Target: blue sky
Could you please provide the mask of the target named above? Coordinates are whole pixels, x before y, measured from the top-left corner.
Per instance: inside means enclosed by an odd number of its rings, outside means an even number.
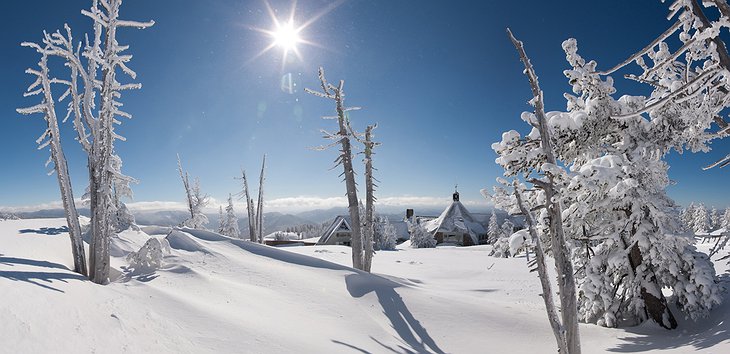
[[[255,55],[271,43],[271,38],[253,29],[274,27],[262,1],[220,1],[126,0],[121,9],[124,19],[155,20],[156,26],[143,31],[126,29],[118,36],[123,44],[128,44],[142,89],[123,96],[124,107],[135,117],[117,129],[129,140],[115,145],[124,162],[124,172],[141,181],[133,187],[136,201],[181,201],[183,192],[176,170],[176,152],[192,176],[199,176],[203,189],[217,200],[239,191],[238,177],[241,166],[256,178],[263,153],[268,154],[266,196],[283,210],[290,204],[325,206],[345,194],[338,170],[330,170],[337,150],[315,151],[308,148],[325,144],[318,129],[335,129],[335,122],[319,119],[334,112],[331,102],[303,93],[303,87],[317,88],[316,68],[323,65],[331,82],[344,78],[348,104],[364,108],[351,116],[356,130],[377,121],[376,139],[382,143],[375,160],[380,187],[377,193],[389,204],[438,203],[449,198],[456,182],[463,198],[475,206],[486,205],[478,189],[491,186],[501,173],[490,146],[508,129],[528,130],[519,118],[531,94],[516,53],[504,32],[508,25],[524,43],[543,84],[548,110],[565,110],[564,92],[571,90],[561,72],[567,67],[560,42],[570,37],[577,38],[581,54],[605,67],[614,66],[667,28],[667,5],[657,0],[597,2],[571,1],[344,1],[302,31],[301,36],[318,46],[299,45],[302,61],[292,56],[282,65],[282,51],[277,47],[252,60]],[[0,21],[0,151],[0,206],[34,205],[59,200],[57,182],[43,167],[49,153],[35,149],[35,141],[45,126],[40,116],[21,117],[14,108],[34,104],[36,99],[21,97],[31,78],[23,71],[37,62],[37,54],[18,43],[39,40],[43,29],[54,31],[69,22],[77,38],[90,29],[90,22],[79,13],[91,3],[85,0],[37,2],[17,1],[5,2]],[[696,200],[720,207],[729,205],[727,193],[716,187],[729,179],[730,169],[703,171],[699,168],[730,151],[730,141],[716,143],[713,153],[670,156],[671,196],[683,204]],[[85,159],[68,123],[62,133],[77,196],[85,186]],[[302,23],[332,6],[332,1],[313,0],[296,3],[295,23]],[[290,1],[270,1],[279,19],[287,18],[293,5]],[[297,85],[293,94],[280,89],[280,78],[289,72]],[[644,89],[616,77],[617,87],[639,95]]]

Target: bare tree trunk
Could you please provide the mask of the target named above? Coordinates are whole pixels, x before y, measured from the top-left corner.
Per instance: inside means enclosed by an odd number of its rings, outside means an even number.
[[[344,81],[340,80],[339,85],[335,87],[327,82],[324,75],[324,70],[320,66],[319,73],[320,82],[323,92],[318,92],[306,89],[306,91],[318,96],[335,100],[339,131],[335,134],[327,134],[328,138],[336,139],[341,146],[341,153],[336,161],[343,166],[343,173],[346,186],[346,192],[351,223],[351,242],[353,267],[363,271],[363,243],[360,222],[360,217],[356,186],[352,161],[352,155],[346,113],[348,109],[343,106],[344,96],[343,91]]]
[[[373,149],[375,144],[372,140],[372,131],[375,126],[367,126],[365,133],[365,171],[366,191],[365,218],[363,244],[364,247],[363,270],[367,272],[371,272],[372,259],[374,254],[373,245],[374,221],[374,215],[373,206],[375,198],[374,193],[373,171],[372,162]]]
[[[250,194],[247,181],[246,173],[242,169],[242,177],[244,188],[243,192],[246,199],[247,207],[248,220],[249,232],[249,239],[252,243],[257,241],[256,227],[255,226],[256,222],[255,218],[256,212],[254,208],[253,201],[250,197]]]
[[[552,244],[552,249],[558,276],[558,284],[561,307],[562,323],[566,332],[565,336],[567,353],[574,354],[581,353],[577,311],[576,287],[572,264],[569,258],[569,252],[566,245],[562,223],[562,209],[555,188],[552,173],[546,172],[547,182],[536,180],[530,181],[544,190],[546,198],[546,207],[549,217],[549,226]],[[516,39],[508,28],[509,37],[518,51],[525,68],[525,74],[528,76],[534,97],[533,104],[538,122],[538,128],[541,138],[541,146],[547,163],[557,166],[550,139],[550,133],[544,109],[543,93],[539,86],[538,79],[521,42]]]
[[[257,206],[256,215],[256,231],[258,234],[258,243],[263,244],[264,242],[263,238],[264,234],[263,220],[264,219],[263,212],[263,188],[265,177],[265,171],[266,155],[264,155],[260,175],[259,185]]]
[[[54,169],[56,173],[69,232],[72,249],[72,255],[74,262],[74,271],[83,275],[88,275],[86,260],[78,214],[75,204],[71,182],[67,164],[60,140],[60,134],[57,117],[55,111],[55,101],[52,94],[47,63],[48,55],[39,47],[35,48],[43,54],[39,63],[40,71],[28,71],[38,76],[38,82],[42,85],[43,103],[37,106],[18,110],[20,114],[44,113],[47,129],[38,141],[41,146],[50,145],[51,158],[54,164]]]
[[[188,211],[192,220],[195,217],[194,212],[194,203],[189,182],[189,177],[187,172],[183,170],[179,154],[177,154],[178,162],[178,170],[185,189],[187,201]]]
[[[535,222],[529,209],[524,204],[516,180],[514,183],[514,194],[520,209],[525,218],[531,238],[535,245],[535,254],[538,274],[540,279],[541,285],[543,292],[542,296],[544,301],[549,321],[558,345],[558,349],[559,353],[568,353],[567,344],[565,336],[565,329],[561,325],[553,298],[553,294],[545,258],[545,254],[539,237],[535,229]]]

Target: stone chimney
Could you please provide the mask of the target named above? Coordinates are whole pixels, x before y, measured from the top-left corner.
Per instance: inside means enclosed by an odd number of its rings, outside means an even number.
[[[406,209],[406,213],[405,216],[406,220],[410,219],[414,214],[414,209]]]

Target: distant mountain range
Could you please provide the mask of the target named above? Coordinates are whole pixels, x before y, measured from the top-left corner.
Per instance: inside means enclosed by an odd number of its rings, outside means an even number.
[[[285,230],[292,227],[306,224],[317,225],[333,220],[336,215],[348,215],[348,208],[332,208],[306,211],[294,214],[275,212],[264,213],[264,228],[266,233]],[[178,210],[165,210],[143,211],[132,211],[138,225],[149,225],[172,226],[178,225],[188,217],[187,211]],[[47,218],[61,218],[65,217],[63,209],[47,209],[32,211],[15,212],[14,215],[22,219]],[[427,216],[438,216],[444,210],[432,209],[416,209],[416,215]],[[248,235],[248,217],[239,214],[239,229],[243,235]],[[208,229],[215,229],[219,223],[219,213],[206,214],[209,220]],[[400,213],[380,213],[380,215],[386,216],[391,220],[402,220],[405,215],[405,210]],[[497,210],[497,215],[500,223],[508,216],[503,211]],[[90,216],[89,208],[80,208],[79,213],[84,216]],[[488,218],[483,212],[480,218]]]

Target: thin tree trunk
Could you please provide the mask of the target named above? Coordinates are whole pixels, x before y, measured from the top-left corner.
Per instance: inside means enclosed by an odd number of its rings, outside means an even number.
[[[256,222],[255,218],[256,212],[254,209],[253,201],[250,197],[250,194],[247,181],[246,173],[242,169],[242,178],[244,186],[244,195],[246,199],[247,207],[248,220],[249,232],[249,240],[252,242],[256,242],[257,240],[256,228],[255,227]]]
[[[52,159],[54,164],[54,168],[56,173],[69,232],[72,249],[72,255],[74,262],[74,271],[85,276],[88,275],[86,260],[78,214],[75,204],[71,182],[67,164],[60,140],[60,134],[50,83],[48,76],[47,57],[44,53],[40,62],[41,68],[41,77],[46,108],[45,117],[48,127],[48,136]]]
[[[266,155],[264,155],[260,175],[259,186],[257,207],[256,214],[256,231],[258,234],[258,243],[264,244],[263,238],[263,234],[264,230],[263,223],[264,216],[263,215],[263,201],[264,195],[263,188],[265,177],[265,171]]]
[[[372,160],[373,148],[375,144],[372,140],[372,131],[375,126],[367,126],[365,134],[365,170],[366,190],[365,219],[363,243],[364,250],[363,261],[363,270],[367,272],[371,272],[372,259],[374,254],[373,245],[374,221],[374,190],[373,173]]]
[[[549,321],[558,345],[558,349],[559,353],[568,353],[565,329],[561,324],[555,305],[553,298],[553,294],[545,258],[545,254],[540,240],[535,228],[535,223],[531,213],[528,208],[524,205],[517,183],[515,181],[514,186],[514,193],[518,205],[525,218],[531,238],[535,245],[535,254],[538,274],[543,292],[542,296],[544,301]]]
[[[363,270],[363,242],[360,224],[359,205],[358,201],[352,160],[351,145],[345,121],[345,111],[342,102],[342,91],[343,81],[340,81],[338,88],[335,92],[336,109],[338,117],[339,129],[339,133],[342,137],[341,141],[342,149],[342,158],[348,203],[349,213],[351,220],[351,226],[352,230],[351,235],[351,242],[353,265],[356,269]]]
[[[554,189],[554,176],[546,171],[548,182],[537,181],[532,182],[544,189],[546,200],[546,207],[549,217],[549,225],[553,254],[557,271],[559,292],[561,307],[562,323],[566,332],[567,353],[576,354],[581,353],[578,322],[576,288],[572,264],[569,258],[569,253],[565,240],[562,222],[562,209],[557,194]],[[551,143],[549,129],[544,109],[543,93],[539,86],[537,76],[524,50],[522,43],[516,39],[508,28],[509,37],[518,51],[525,68],[525,74],[528,76],[534,97],[533,102],[538,123],[538,128],[541,138],[541,146],[547,163],[557,166]]]

